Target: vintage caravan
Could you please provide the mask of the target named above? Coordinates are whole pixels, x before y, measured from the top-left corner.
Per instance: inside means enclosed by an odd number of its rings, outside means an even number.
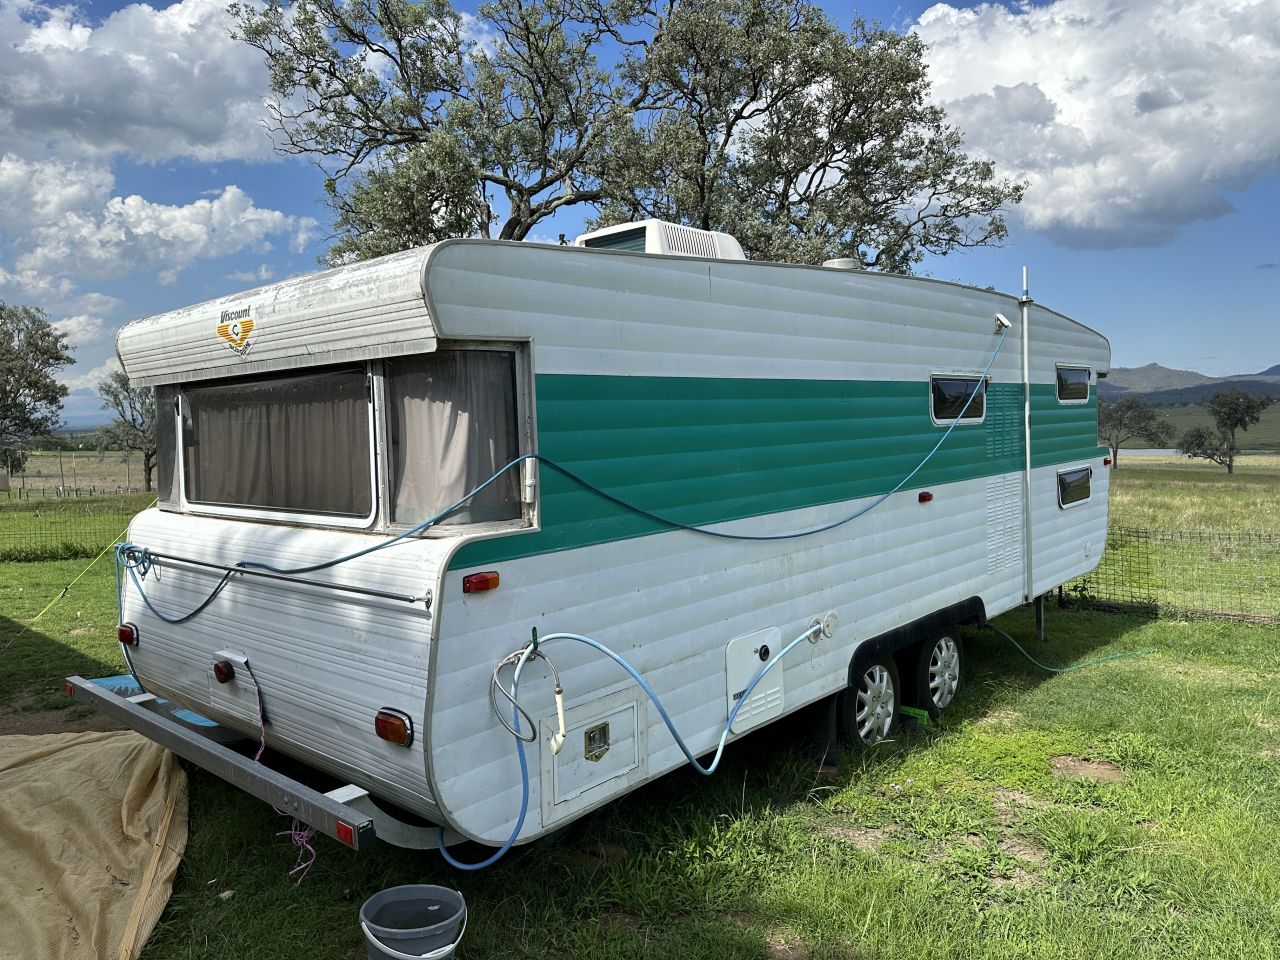
[[[833,696],[847,735],[868,744],[889,734],[900,703],[945,708],[964,670],[956,624],[985,621],[1094,568],[1106,540],[1108,474],[1097,438],[1096,383],[1109,369],[1109,344],[1099,333],[1023,298],[936,281],[844,269],[748,262],[733,239],[652,221],[589,234],[572,247],[459,239],[264,287],[127,325],[117,350],[131,381],[157,389],[160,502],[134,519],[121,550],[121,641],[143,694],[124,699],[76,677],[69,689],[194,761],[355,847],[381,839],[423,848],[466,838],[497,848],[538,837],[767,722]],[[254,761],[260,743],[339,780],[326,793]],[[247,748],[222,744],[228,731],[247,738]]]

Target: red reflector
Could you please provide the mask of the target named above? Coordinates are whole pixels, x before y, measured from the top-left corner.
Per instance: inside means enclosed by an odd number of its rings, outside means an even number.
[[[1113,460],[1109,457],[1105,457],[1103,461],[1103,466],[1110,466]]]
[[[122,644],[131,646],[138,644],[138,628],[133,624],[125,623],[118,626],[118,641]]]
[[[934,499],[934,495],[928,491],[921,491],[918,496],[918,501],[921,503],[926,503],[930,502]]]
[[[489,571],[467,575],[463,579],[463,593],[483,592],[497,588],[500,580],[499,573],[495,571]]]
[[[403,712],[389,708],[384,708],[379,710],[375,717],[375,731],[378,737],[384,740],[398,745],[407,746],[413,741],[413,727],[411,718]]]
[[[235,673],[233,664],[227,660],[221,660],[214,663],[213,668],[214,676],[219,683],[226,684],[234,679]]]
[[[64,683],[64,688],[65,692],[68,697],[74,697],[74,689],[72,684],[69,681]]]
[[[344,844],[353,848],[356,846],[355,839],[355,831],[352,826],[339,820],[336,825],[336,835],[338,840]]]

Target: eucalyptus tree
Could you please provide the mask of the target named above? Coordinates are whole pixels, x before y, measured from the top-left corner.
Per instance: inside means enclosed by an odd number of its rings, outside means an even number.
[[[269,0],[266,6],[233,4],[239,35],[266,55],[276,99],[270,108],[281,151],[313,156],[325,167],[338,238],[329,260],[340,263],[459,234],[521,239],[562,208],[585,205],[597,225],[651,216],[736,234],[752,257],[803,262],[850,255],[870,268],[908,272],[927,254],[998,243],[1007,235],[1005,212],[1022,197],[1023,185],[997,176],[993,162],[965,154],[962,135],[930,99],[923,42],[855,20],[845,32],[808,0],[490,0],[473,16],[460,14],[445,0]]]

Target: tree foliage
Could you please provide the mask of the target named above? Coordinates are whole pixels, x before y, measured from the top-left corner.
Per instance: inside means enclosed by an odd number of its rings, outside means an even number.
[[[1236,431],[1247,432],[1248,427],[1258,423],[1263,413],[1275,399],[1268,395],[1251,395],[1237,388],[1232,388],[1214,394],[1206,406],[1215,421],[1216,431],[1207,427],[1199,427],[1188,430],[1180,441],[1179,448],[1189,458],[1203,458],[1225,466],[1229,474],[1233,473],[1235,460],[1240,451]]]
[[[101,429],[100,435],[107,445],[116,449],[142,452],[145,491],[152,492],[152,477],[156,462],[155,395],[153,387],[133,387],[125,373],[116,370],[97,388],[103,400],[102,408],[115,414],[112,423]]]
[[[1119,448],[1134,438],[1140,438],[1157,447],[1170,443],[1175,436],[1175,428],[1171,422],[1164,418],[1141,397],[1133,396],[1123,396],[1115,403],[1100,399],[1098,407],[1099,438],[1110,448],[1114,467],[1119,468]]]
[[[338,238],[330,262],[343,262],[464,233],[524,240],[538,223],[567,206],[588,204],[600,225],[651,216],[735,234],[753,257],[804,262],[851,255],[868,267],[907,272],[927,254],[999,242],[1007,234],[1003,211],[1021,198],[1023,185],[998,178],[992,163],[963,154],[963,137],[930,102],[922,41],[856,22],[845,33],[817,5],[806,0],[492,0],[465,18],[443,0],[271,0],[265,8],[234,3],[240,36],[266,55],[277,100],[272,109],[282,150],[317,157],[327,167]],[[506,212],[495,220],[497,193]]]
[[[36,307],[11,305],[0,301],[0,445],[24,444],[32,438],[48,434],[59,426],[62,402],[69,391],[54,379],[56,373],[74,362],[65,336],[54,329],[43,311]]]

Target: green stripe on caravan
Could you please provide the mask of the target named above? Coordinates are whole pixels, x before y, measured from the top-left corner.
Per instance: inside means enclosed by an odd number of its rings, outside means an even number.
[[[884,494],[916,467],[946,429],[932,423],[928,382],[539,375],[536,380],[539,451],[602,489],[663,516],[689,524],[703,525]],[[542,531],[474,543],[460,550],[450,565],[457,569],[653,534],[670,528],[607,501],[547,467],[540,468]],[[985,423],[959,426],[906,489],[915,489],[1022,470],[1022,385],[994,384],[989,388]],[[1033,387],[1033,465],[1091,458],[1098,454],[1095,405],[1058,405],[1053,385]]]

